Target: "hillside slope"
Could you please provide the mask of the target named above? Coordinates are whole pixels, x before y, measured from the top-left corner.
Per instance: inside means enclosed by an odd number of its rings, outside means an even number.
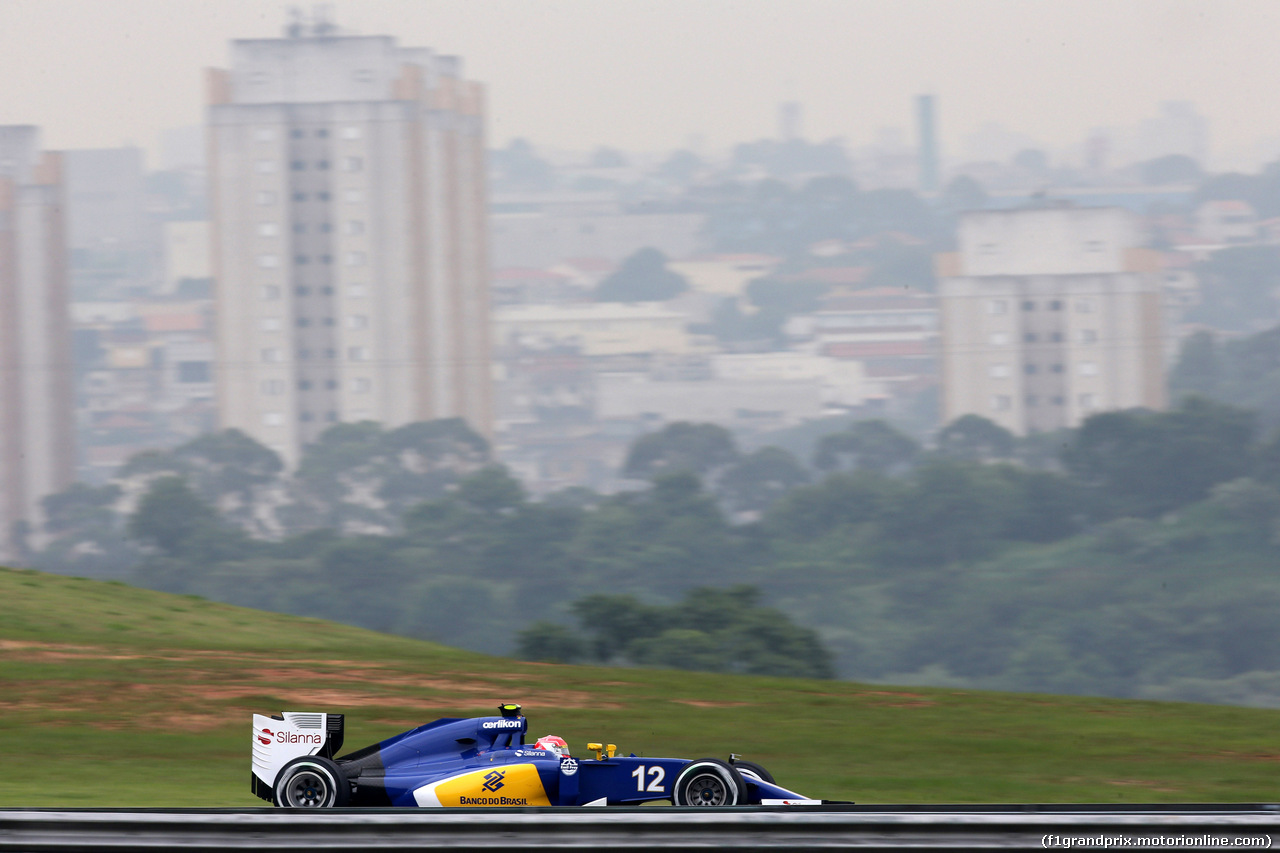
[[[813,796],[864,802],[1067,802],[1274,801],[1280,792],[1279,712],[1228,707],[931,689],[883,688],[847,683],[660,671],[526,664],[315,620],[278,615],[105,583],[0,568],[0,762],[0,806],[254,807],[263,804],[248,792],[248,739],[243,732],[252,711],[325,710],[347,713],[347,743],[353,749],[435,717],[487,713],[500,701],[521,701],[536,734],[560,733],[580,752],[588,740],[609,740],[629,752],[697,757],[738,752],[769,767],[782,783]]]

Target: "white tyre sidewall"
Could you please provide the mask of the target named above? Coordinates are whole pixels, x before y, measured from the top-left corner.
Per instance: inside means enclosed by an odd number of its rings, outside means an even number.
[[[330,808],[335,806],[337,795],[337,781],[329,769],[322,764],[311,761],[300,761],[284,767],[274,789],[276,806],[286,808],[306,808],[290,804],[285,793],[291,780],[300,772],[304,771],[311,772],[326,780],[328,792],[325,802],[315,808]]]
[[[684,783],[689,777],[711,772],[720,778],[727,790],[733,793],[732,801],[724,803],[722,807],[734,806],[738,805],[743,793],[729,770],[718,764],[700,761],[696,761],[683,768],[677,778],[672,795],[684,800],[681,805],[693,806],[686,796]]]

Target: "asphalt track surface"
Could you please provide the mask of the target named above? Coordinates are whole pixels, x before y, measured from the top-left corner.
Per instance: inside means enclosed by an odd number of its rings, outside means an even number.
[[[802,850],[975,849],[1270,849],[1280,838],[1280,804],[1125,805],[1014,805],[900,806],[871,805],[725,808],[675,808],[479,809],[455,810],[369,809],[306,811],[273,809],[143,810],[0,809],[0,851],[51,851],[374,850],[439,849],[443,850],[666,849]]]

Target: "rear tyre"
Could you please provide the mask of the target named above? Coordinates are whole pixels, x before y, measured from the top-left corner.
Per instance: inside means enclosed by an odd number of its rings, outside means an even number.
[[[310,756],[296,759],[285,766],[278,775],[274,789],[274,802],[279,808],[330,808],[348,806],[350,797],[350,787],[343,771],[334,761],[322,757]]]
[[[733,766],[714,758],[706,758],[691,762],[680,771],[673,786],[673,804],[679,806],[732,806],[745,804],[746,786],[741,775]]]
[[[736,760],[731,765],[745,778],[751,778],[771,784],[776,784],[774,778],[770,772],[761,765],[750,761]]]

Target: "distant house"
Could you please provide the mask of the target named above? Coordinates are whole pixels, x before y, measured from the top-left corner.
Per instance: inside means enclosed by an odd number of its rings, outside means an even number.
[[[1203,203],[1196,211],[1197,235],[1206,243],[1217,245],[1234,245],[1255,243],[1259,238],[1259,221],[1255,210],[1250,204],[1242,200],[1216,200]]]

